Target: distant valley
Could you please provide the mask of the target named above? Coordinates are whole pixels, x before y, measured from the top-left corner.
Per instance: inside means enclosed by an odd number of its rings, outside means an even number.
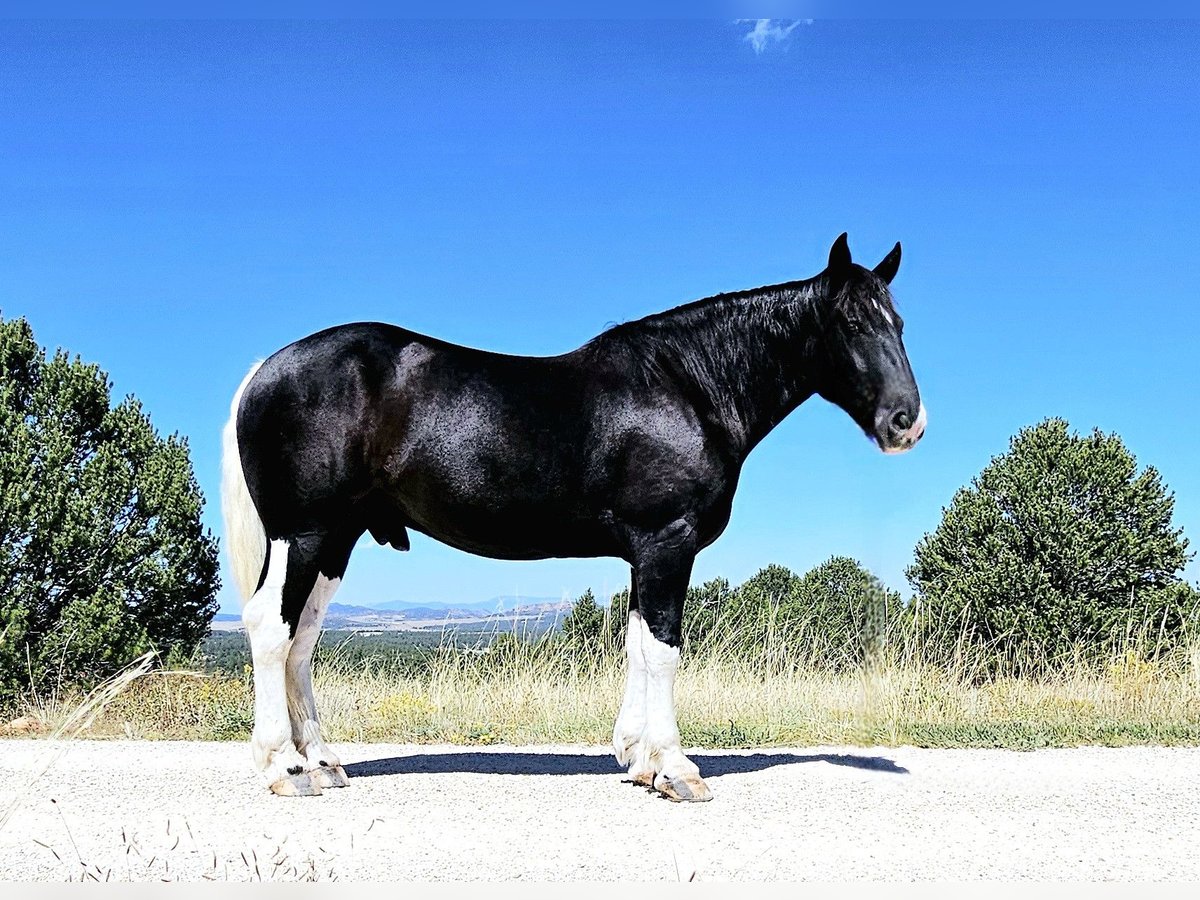
[[[373,606],[362,606],[330,603],[323,626],[325,630],[382,631],[435,631],[443,629],[481,631],[508,631],[513,629],[540,632],[557,627],[570,612],[573,601],[556,598],[502,596],[483,601],[458,605],[393,601]],[[214,631],[240,630],[243,626],[239,615],[221,612],[215,616],[211,626]]]

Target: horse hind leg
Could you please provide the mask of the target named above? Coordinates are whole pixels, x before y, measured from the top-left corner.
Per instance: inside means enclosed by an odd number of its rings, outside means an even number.
[[[251,745],[255,765],[262,773],[271,789],[277,793],[318,794],[321,788],[304,775],[305,762],[294,742],[288,707],[286,683],[286,664],[293,642],[293,630],[285,618],[285,594],[293,590],[301,566],[296,565],[302,555],[287,540],[271,540],[268,545],[265,569],[260,585],[243,607],[242,616],[251,648],[254,679],[254,723]]]
[[[253,655],[255,686],[255,724],[251,743],[255,761],[274,793],[285,795],[320,795],[323,782],[328,785],[345,780],[344,772],[314,773],[305,752],[310,742],[298,743],[295,723],[298,719],[302,738],[309,718],[313,723],[307,730],[317,736],[315,704],[302,705],[295,715],[297,690],[288,683],[298,680],[290,674],[307,668],[328,599],[330,583],[344,572],[344,564],[335,572],[329,571],[327,538],[323,535],[309,533],[290,540],[271,540],[263,583],[242,611]],[[320,588],[320,615],[312,615],[307,630],[298,631],[311,597]],[[311,683],[306,673],[307,699],[311,701]],[[297,664],[289,665],[293,653],[297,651]],[[320,755],[320,747],[313,746],[314,755]]]
[[[311,676],[311,658],[320,635],[321,625],[329,603],[340,584],[341,578],[318,574],[297,626],[296,635],[287,658],[286,669],[286,684],[293,739],[299,753],[305,758],[304,770],[321,788],[347,786],[349,781],[337,755],[325,744],[321,735]]]

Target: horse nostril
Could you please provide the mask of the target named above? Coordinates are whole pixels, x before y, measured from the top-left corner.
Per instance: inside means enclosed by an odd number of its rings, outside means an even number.
[[[893,415],[892,420],[892,425],[895,430],[899,432],[907,431],[913,423],[912,418],[906,410],[900,410]]]

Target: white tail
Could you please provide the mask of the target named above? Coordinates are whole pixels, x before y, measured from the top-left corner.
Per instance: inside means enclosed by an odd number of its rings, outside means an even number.
[[[266,538],[265,531],[249,492],[241,462],[236,429],[237,416],[243,392],[261,365],[260,361],[253,365],[241,383],[232,400],[230,417],[223,431],[222,482],[221,494],[227,548],[235,580],[244,602],[250,598],[256,589],[266,555]]]

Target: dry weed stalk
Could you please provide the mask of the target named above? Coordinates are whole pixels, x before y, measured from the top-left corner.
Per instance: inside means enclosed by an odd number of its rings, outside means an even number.
[[[0,831],[4,828],[21,803],[29,794],[36,783],[70,747],[72,742],[92,725],[97,715],[132,683],[149,671],[156,657],[156,653],[146,653],[92,691],[74,709],[49,738],[55,744],[43,757],[35,767],[23,789],[19,789],[0,815]]]

